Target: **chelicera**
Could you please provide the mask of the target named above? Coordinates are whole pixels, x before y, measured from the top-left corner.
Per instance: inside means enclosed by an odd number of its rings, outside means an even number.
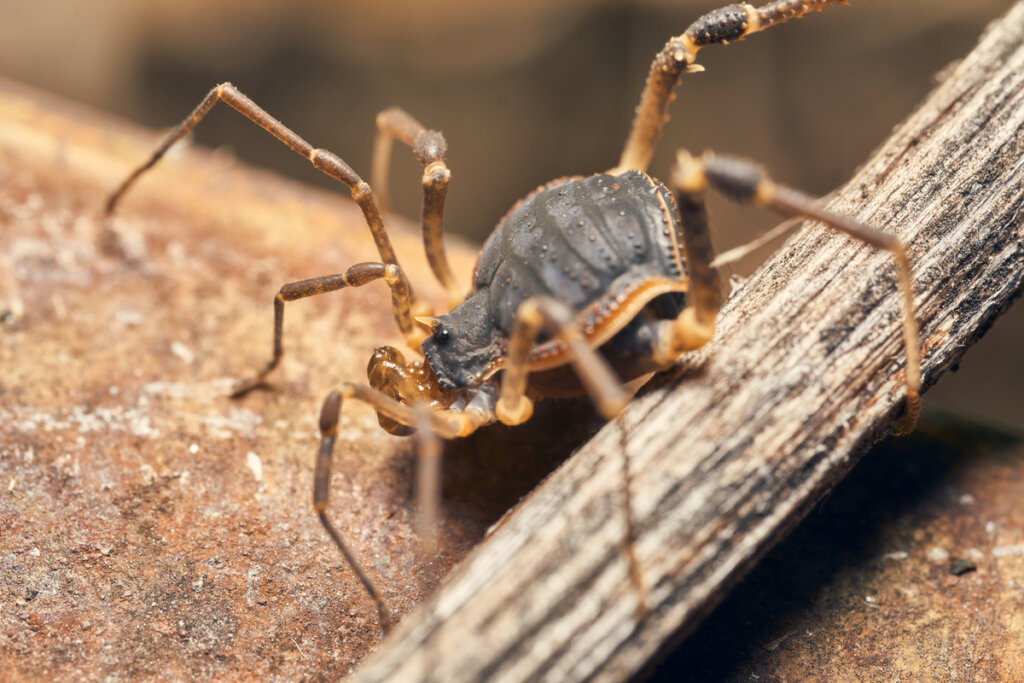
[[[238,398],[262,383],[281,361],[284,303],[383,279],[391,289],[395,321],[417,358],[409,361],[395,347],[378,347],[369,363],[367,384],[344,382],[324,400],[320,419],[321,441],[314,480],[314,505],[321,522],[375,601],[385,631],[393,621],[387,606],[327,516],[330,465],[343,400],[356,398],[375,408],[382,428],[396,434],[419,432],[423,449],[436,451],[436,437],[463,437],[490,423],[521,424],[530,418],[535,398],[589,394],[607,419],[615,416],[631,397],[623,383],[672,366],[682,355],[711,341],[721,298],[704,201],[706,189],[715,189],[733,200],[765,206],[787,216],[811,218],[893,254],[905,308],[906,410],[899,430],[912,428],[920,408],[918,343],[908,258],[896,238],[820,208],[815,199],[774,183],[759,166],[739,158],[679,152],[667,184],[646,173],[665,121],[674,86],[682,74],[703,70],[694,62],[700,47],[732,41],[843,0],[777,0],[762,6],[730,5],[703,16],[656,54],[620,162],[605,173],[550,181],[516,204],[501,220],[482,248],[468,295],[462,292],[448,264],[442,241],[441,217],[449,180],[445,138],[397,108],[379,114],[372,176],[377,192],[337,155],[310,145],[227,82],[217,86],[108,200],[108,213],[131,184],[222,100],[306,158],[319,170],[347,185],[366,218],[381,261],[357,264],[340,273],[283,285],[274,300],[273,357],[259,373],[238,385],[233,395]],[[454,304],[446,313],[436,314],[414,294],[385,231],[381,208],[386,198],[388,164],[394,139],[410,146],[424,167],[422,229],[429,264]]]

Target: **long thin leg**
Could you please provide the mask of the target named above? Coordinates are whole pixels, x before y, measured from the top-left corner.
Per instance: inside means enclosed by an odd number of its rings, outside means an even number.
[[[500,397],[496,407],[497,418],[506,424],[520,424],[532,415],[532,402],[525,394],[531,350],[541,330],[568,345],[575,370],[587,391],[604,417],[610,420],[624,408],[630,396],[603,357],[586,343],[570,309],[556,300],[546,297],[534,297],[523,302],[517,310],[516,323],[509,341],[509,350],[502,380]],[[634,546],[635,532],[631,504],[631,484],[626,433],[620,424],[623,483],[622,495],[626,532],[623,538],[623,552],[627,559],[629,574],[637,595],[637,618],[642,619],[647,613],[646,590],[643,583],[642,573]]]
[[[326,397],[321,410],[320,421],[321,442],[315,466],[313,494],[314,508],[323,526],[375,604],[378,611],[381,628],[386,634],[393,625],[392,615],[380,592],[327,516],[327,511],[331,474],[331,462],[343,399],[357,399],[369,404],[376,410],[405,425],[431,432],[420,439],[426,450],[428,477],[432,476],[428,470],[440,464],[431,451],[438,448],[436,436],[449,438],[468,435],[484,424],[494,420],[492,416],[472,410],[461,412],[443,410],[439,411],[405,405],[366,385],[346,383]],[[428,500],[426,506],[433,504]],[[428,481],[426,485],[435,485]]]
[[[509,340],[509,349],[502,379],[500,396],[496,408],[497,418],[505,424],[515,425],[526,421],[532,414],[532,401],[525,395],[529,370],[530,353],[541,331],[569,345],[571,361],[582,383],[604,417],[610,419],[616,416],[630,399],[629,394],[606,361],[586,343],[570,309],[556,300],[548,297],[534,297],[523,302],[517,309],[515,326]]]
[[[331,461],[334,443],[337,437],[338,420],[341,406],[341,396],[336,392],[332,392],[323,403],[320,418],[321,442],[316,462],[314,478],[314,508],[323,526],[377,607],[380,625],[386,635],[393,626],[393,618],[391,612],[373,581],[363,570],[361,565],[340,534],[327,517],[327,509],[331,475]]]
[[[106,214],[112,213],[121,197],[140,176],[156,164],[173,144],[187,135],[210,111],[218,102],[223,101],[268,132],[297,153],[305,157],[321,172],[346,184],[365,217],[382,261],[389,264],[399,265],[384,227],[378,207],[371,189],[347,163],[329,151],[316,148],[281,123],[229,83],[222,83],[213,88],[188,117],[168,135],[146,163],[136,169],[110,196],[106,205]]]
[[[439,436],[430,428],[430,409],[420,403],[416,408],[416,428],[415,435],[418,457],[417,495],[418,507],[418,535],[421,541],[421,553],[426,559],[435,553],[438,539],[437,532],[440,513],[441,471],[442,448]]]
[[[703,203],[702,195],[707,187],[712,187],[733,201],[748,202],[768,207],[787,217],[811,218],[862,241],[875,248],[888,251],[894,260],[904,308],[903,333],[907,363],[905,377],[907,400],[905,412],[897,426],[896,433],[907,433],[913,429],[921,409],[920,394],[921,379],[918,329],[915,316],[911,266],[907,253],[895,236],[869,227],[850,218],[824,210],[814,198],[787,187],[775,184],[764,170],[750,161],[734,157],[707,155],[699,159],[684,151],[679,153],[671,176],[680,206]],[[667,336],[681,348],[686,325],[682,315],[675,325],[675,334]],[[684,219],[683,229],[707,233],[707,222],[696,221],[689,227]],[[693,255],[705,264],[694,266],[699,279],[701,269],[709,266],[708,253],[699,252]]]
[[[751,34],[802,16],[806,13],[836,3],[846,4],[846,0],[777,0],[756,8],[748,4],[730,5],[708,13],[691,24],[684,33],[669,40],[653,61],[635,116],[630,134],[615,172],[622,172],[629,169],[646,170],[653,156],[654,145],[661,136],[664,124],[668,119],[667,110],[672,98],[672,92],[682,73],[701,72],[704,68],[695,64],[696,56],[700,48],[712,44],[726,44]]]
[[[409,284],[401,270],[396,264],[371,263],[355,264],[344,273],[325,276],[284,284],[274,298],[274,332],[272,358],[262,370],[250,379],[240,382],[235,388],[231,396],[236,399],[264,383],[267,375],[277,367],[283,354],[282,342],[284,307],[285,303],[350,287],[359,287],[383,278],[391,289],[394,314],[400,328],[411,346],[422,340],[422,331],[414,325],[410,311],[411,299]]]
[[[374,147],[371,179],[382,207],[389,206],[388,177],[393,140],[397,139],[411,147],[416,157],[425,166],[422,180],[423,194],[422,217],[422,231],[425,249],[429,264],[439,282],[446,288],[453,305],[461,301],[464,293],[459,287],[448,262],[443,242],[442,216],[448,185],[452,176],[446,164],[447,142],[441,132],[427,129],[418,121],[402,109],[395,107],[381,112],[376,119],[378,131]]]

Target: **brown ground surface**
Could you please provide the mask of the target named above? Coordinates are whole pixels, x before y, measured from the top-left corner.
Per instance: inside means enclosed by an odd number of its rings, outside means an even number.
[[[376,256],[358,209],[346,200],[240,167],[232,159],[192,152],[163,164],[129,196],[109,235],[99,213],[106,193],[155,146],[156,136],[22,93],[9,85],[0,92],[0,404],[0,678],[205,677],[300,677],[347,672],[379,639],[376,612],[327,540],[310,507],[319,402],[334,383],[361,379],[374,345],[400,343],[390,311],[390,294],[383,284],[290,305],[286,315],[285,360],[269,391],[257,391],[237,402],[225,397],[234,379],[258,368],[270,355],[273,294],[283,282],[337,271]],[[445,479],[446,515],[441,550],[429,563],[419,557],[413,528],[413,453],[409,442],[383,433],[370,409],[356,404],[344,410],[331,509],[399,615],[408,611],[509,506],[551,466],[545,459],[501,457],[521,444],[491,431],[450,455]],[[418,235],[406,224],[394,239],[415,284],[443,303],[425,265]],[[455,244],[456,270],[467,280],[474,253]],[[498,461],[478,464],[473,452]]]
[[[699,629],[655,670],[654,681],[680,680],[680,676],[705,681],[1014,681],[1024,679],[1024,515],[1020,492],[1024,487],[1024,444],[1017,438],[931,410],[911,438],[887,440],[874,449],[786,541],[773,550]]]
[[[284,281],[332,272],[375,255],[356,208],[345,200],[239,167],[227,157],[189,153],[170,160],[131,194],[109,240],[99,213],[105,193],[152,148],[155,137],[6,86],[0,89],[0,611],[0,678],[69,680],[105,678],[332,678],[349,670],[380,638],[374,610],[327,541],[310,508],[310,488],[319,401],[336,381],[361,378],[374,345],[398,342],[384,286],[302,302],[288,307],[285,360],[270,389],[235,402],[224,397],[233,379],[261,366],[270,350],[271,296]],[[1022,676],[1024,578],[1024,454],[1018,441],[941,425],[945,418],[924,419],[925,433],[866,463],[717,612],[658,675],[699,674],[701,679],[835,680],[870,679],[1014,679]],[[499,516],[581,438],[580,431],[562,435],[564,424],[591,423],[586,406],[559,404],[528,429],[489,431],[447,454],[442,550],[429,563],[419,556],[413,529],[413,455],[409,442],[380,432],[370,409],[345,408],[331,509],[399,615],[407,613]],[[430,282],[415,231],[405,224],[395,242],[414,283]],[[456,270],[466,279],[474,257],[470,248],[455,248]],[[977,569],[955,577],[949,567],[957,557],[971,561]],[[421,292],[441,303],[440,290],[422,283]]]

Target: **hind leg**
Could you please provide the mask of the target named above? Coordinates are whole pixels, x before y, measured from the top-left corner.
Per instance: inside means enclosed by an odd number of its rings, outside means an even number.
[[[509,344],[509,351],[496,410],[497,418],[505,424],[521,424],[532,415],[532,402],[526,393],[532,353],[540,333],[544,332],[565,347],[567,355],[586,391],[604,417],[610,421],[623,409],[630,399],[631,393],[625,389],[613,370],[599,353],[587,344],[574,318],[572,311],[557,300],[546,297],[536,297],[524,301],[517,310],[516,322]],[[623,551],[637,598],[636,614],[639,620],[647,613],[646,590],[634,546],[635,532],[632,510],[631,480],[625,430],[620,426],[621,461],[623,474],[622,502],[625,531],[623,538]]]

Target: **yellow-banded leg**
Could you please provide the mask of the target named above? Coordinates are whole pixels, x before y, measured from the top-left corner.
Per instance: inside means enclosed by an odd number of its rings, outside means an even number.
[[[434,274],[447,291],[452,306],[460,303],[465,293],[460,288],[454,276],[447,258],[443,242],[442,214],[451,174],[446,164],[447,142],[441,132],[427,129],[418,121],[402,109],[395,107],[379,113],[376,120],[378,132],[375,140],[371,170],[371,180],[377,191],[380,206],[386,211],[389,204],[389,183],[388,179],[393,140],[397,139],[410,147],[424,168],[422,179],[423,196],[422,213],[422,233],[428,262]]]
[[[509,350],[502,379],[500,396],[496,408],[497,418],[505,424],[514,425],[526,421],[532,414],[532,401],[526,394],[532,351],[541,331],[565,345],[571,362],[582,384],[604,418],[611,420],[625,407],[631,396],[604,358],[586,342],[574,318],[572,311],[559,301],[548,297],[534,297],[523,302],[517,310],[515,327],[509,340]],[[623,504],[626,532],[623,539],[623,551],[627,559],[631,579],[637,594],[637,617],[642,618],[647,612],[646,590],[634,548],[635,531],[632,510],[631,480],[625,430],[620,426],[623,475]]]
[[[631,169],[646,170],[653,156],[655,144],[661,136],[664,124],[668,119],[668,108],[672,98],[672,92],[682,73],[704,71],[695,63],[698,49],[711,44],[726,44],[751,34],[802,16],[806,13],[836,3],[845,4],[846,0],[777,0],[758,7],[747,4],[734,4],[713,11],[697,19],[681,35],[671,38],[654,59],[633,121],[632,128],[618,165],[612,172],[620,172]]]
[[[630,395],[604,359],[586,343],[570,309],[557,300],[547,297],[534,297],[523,302],[517,309],[515,326],[509,339],[509,349],[501,384],[501,391],[496,410],[497,418],[506,425],[519,425],[532,416],[532,402],[526,392],[532,350],[540,333],[544,332],[568,347],[568,357],[587,392],[593,399],[600,413],[607,419],[615,417],[629,401]]]
[[[734,157],[705,154],[701,159],[681,150],[672,171],[671,180],[681,210],[688,206],[703,205],[703,194],[708,187],[715,189],[729,199],[767,207],[785,216],[813,219],[876,248],[888,251],[895,262],[898,282],[904,309],[902,320],[904,344],[907,360],[905,376],[906,408],[895,430],[897,434],[907,433],[913,429],[921,408],[920,393],[921,381],[919,336],[915,315],[910,261],[904,248],[896,237],[860,223],[850,218],[822,209],[814,198],[792,189],[775,183],[761,167],[747,160]],[[704,317],[701,313],[691,314],[687,308],[663,338],[662,354],[669,356],[688,350],[696,328],[690,321]],[[688,254],[688,264],[699,279],[691,284],[699,287],[700,272],[708,266],[708,253],[698,250]],[[683,231],[707,232],[707,220],[692,220],[688,223],[684,216]]]
[[[358,287],[383,278],[391,289],[393,310],[396,321],[410,345],[418,345],[424,334],[421,328],[414,324],[410,310],[411,296],[409,283],[399,267],[394,264],[370,263],[355,264],[344,273],[324,276],[285,284],[274,297],[274,330],[272,358],[263,369],[251,378],[238,383],[231,394],[232,398],[238,398],[264,383],[267,375],[277,367],[283,354],[283,322],[285,302],[314,296],[350,287]]]

